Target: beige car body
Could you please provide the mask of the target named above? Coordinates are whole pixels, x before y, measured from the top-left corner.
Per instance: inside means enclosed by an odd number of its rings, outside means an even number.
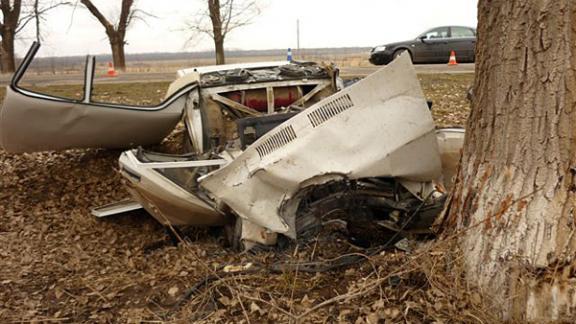
[[[93,57],[88,57],[85,72],[84,98],[80,100],[67,99],[39,93],[21,88],[18,84],[39,49],[39,44],[34,43],[13,77],[0,110],[0,145],[6,151],[16,153],[79,148],[109,148],[118,149],[157,144],[169,134],[181,119],[188,95],[197,88],[197,84],[193,82],[181,86],[172,93],[159,105],[147,107],[93,102],[91,98],[95,62]]]

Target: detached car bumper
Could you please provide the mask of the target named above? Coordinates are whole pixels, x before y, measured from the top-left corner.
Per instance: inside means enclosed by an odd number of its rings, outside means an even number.
[[[381,51],[379,52],[375,52],[371,53],[369,60],[371,64],[378,65],[382,65],[387,64],[391,62],[393,58],[392,54],[385,51]]]

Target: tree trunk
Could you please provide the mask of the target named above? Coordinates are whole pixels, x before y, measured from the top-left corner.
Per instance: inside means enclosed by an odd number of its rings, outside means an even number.
[[[124,48],[124,42],[120,37],[116,36],[111,36],[110,38],[110,42],[112,53],[113,59],[113,63],[116,70],[125,71],[126,69],[125,57]]]
[[[17,30],[19,24],[21,8],[21,0],[15,0],[11,1],[7,0],[0,0],[0,10],[2,13],[2,19],[0,22],[0,36],[2,37],[0,58],[0,62],[2,73],[11,73],[15,71],[15,62],[14,43]]]
[[[81,2],[102,25],[104,27],[110,43],[112,52],[114,67],[119,70],[125,71],[126,67],[124,50],[126,31],[131,22],[135,17],[133,8],[134,0],[122,0],[121,7],[120,17],[116,27],[110,22],[104,16],[92,2],[91,0],[81,0]]]
[[[36,41],[39,43],[41,43],[41,35],[40,22],[41,18],[39,10],[39,0],[35,0],[34,3],[34,8],[35,23],[36,37]]]
[[[3,29],[2,34],[1,51],[0,56],[2,73],[13,73],[15,70],[15,64],[14,45],[15,35],[14,30],[7,26],[4,26],[4,31]]]
[[[218,39],[215,38],[214,41],[215,45],[216,63],[217,65],[221,65],[225,64],[224,44],[224,38]]]
[[[476,96],[468,122],[465,146],[452,198],[447,207],[445,228],[458,231],[469,280],[478,285],[504,319],[539,321],[544,320],[573,320],[576,315],[576,295],[574,259],[576,248],[575,192],[576,152],[576,2],[571,0],[544,1],[540,0],[480,0],[478,7],[478,39],[474,92]]]
[[[208,0],[209,15],[212,25],[212,37],[214,41],[215,47],[216,60],[216,64],[219,65],[225,64],[224,45],[225,31],[221,14],[221,6],[219,0]]]

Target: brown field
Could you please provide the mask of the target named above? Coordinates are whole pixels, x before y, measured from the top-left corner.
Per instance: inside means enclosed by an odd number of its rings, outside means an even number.
[[[19,322],[227,322],[250,323],[273,322],[355,322],[359,323],[394,322],[492,322],[477,293],[463,285],[459,263],[445,257],[446,246],[439,243],[425,243],[411,253],[391,250],[365,257],[365,262],[344,269],[315,273],[296,271],[269,271],[266,266],[278,261],[302,262],[324,260],[344,254],[361,255],[368,253],[348,245],[346,238],[336,232],[323,233],[315,243],[250,254],[238,253],[222,247],[215,236],[207,230],[186,229],[187,238],[176,247],[167,243],[163,228],[143,212],[106,219],[96,219],[89,214],[88,208],[127,197],[119,176],[115,171],[119,152],[106,150],[75,150],[15,155],[0,150],[0,323]],[[464,125],[468,110],[465,92],[474,75],[428,75],[420,76],[425,95],[434,102],[434,117],[439,125]],[[97,100],[139,104],[158,103],[167,87],[165,83],[103,84],[98,86],[95,96]],[[81,86],[52,86],[37,90],[68,97],[77,97]],[[220,270],[227,265],[245,265],[250,263],[260,265],[260,269],[224,276]]]

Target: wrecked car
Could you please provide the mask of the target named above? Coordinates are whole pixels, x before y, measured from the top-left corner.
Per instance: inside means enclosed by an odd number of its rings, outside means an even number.
[[[224,104],[218,108],[230,114],[240,111],[251,112],[266,110],[277,114],[265,116],[255,115],[228,121],[228,128],[220,119],[229,116],[221,113],[215,120],[200,117],[207,115],[208,105],[186,111],[192,154],[176,156],[149,152],[141,149],[125,151],[120,158],[120,170],[134,199],[161,223],[168,225],[193,225],[226,226],[233,242],[241,242],[247,248],[257,245],[274,245],[281,236],[294,240],[308,238],[326,222],[335,219],[345,222],[351,238],[360,245],[369,245],[375,240],[394,240],[410,234],[425,234],[441,210],[456,167],[463,142],[464,130],[454,128],[436,129],[409,56],[403,55],[384,68],[348,87],[314,102],[311,106],[290,112],[280,111],[268,100],[266,105],[230,107],[235,105],[220,96],[212,96],[213,105]],[[248,102],[245,97],[234,102]]]
[[[426,234],[441,210],[455,173],[465,132],[457,128],[437,129],[408,55],[403,55],[375,73],[345,88],[334,67],[308,63],[275,62],[206,67],[180,70],[176,81],[171,84],[164,101],[157,106],[147,107],[92,102],[94,59],[88,56],[85,72],[84,98],[80,100],[65,99],[24,89],[18,84],[40,47],[34,43],[13,78],[0,112],[0,145],[9,152],[27,152],[73,148],[132,148],[119,156],[120,172],[132,199],[93,209],[93,215],[101,217],[142,208],[166,226],[200,226],[223,227],[230,242],[236,246],[275,245],[281,238],[304,240],[311,237],[328,222],[336,220],[344,223],[351,239],[358,245],[368,246],[376,242],[392,242],[404,236]],[[152,152],[139,147],[161,142],[182,119],[185,125],[184,154],[177,155]]]
[[[95,62],[94,57],[87,56],[84,74],[84,91],[82,99],[76,100],[44,94],[23,88],[19,84],[40,48],[40,44],[35,41],[15,73],[7,90],[0,112],[0,146],[6,151],[15,153],[78,148],[101,148],[124,149],[160,143],[174,128],[184,118],[192,140],[188,146],[191,152],[200,153],[226,142],[234,131],[228,124],[247,116],[259,116],[284,111],[298,111],[335,92],[340,85],[337,69],[312,63],[299,63],[284,61],[193,68],[178,71],[178,79],[171,84],[163,101],[156,106],[140,106],[95,102],[92,98]]]

